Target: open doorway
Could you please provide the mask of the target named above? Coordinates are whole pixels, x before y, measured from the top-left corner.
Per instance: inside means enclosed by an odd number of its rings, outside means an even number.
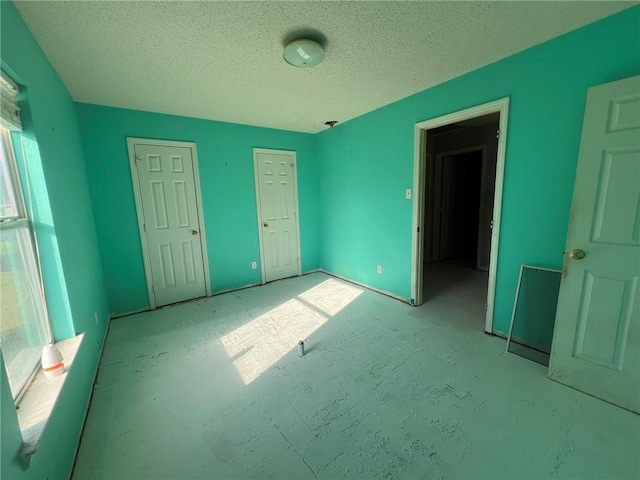
[[[493,332],[493,311],[498,249],[498,235],[501,206],[508,98],[417,124],[416,126],[416,160],[414,172],[414,229],[412,283],[412,300],[416,306],[437,297],[447,290],[461,287],[462,301],[475,302],[480,310],[486,308],[484,331]]]

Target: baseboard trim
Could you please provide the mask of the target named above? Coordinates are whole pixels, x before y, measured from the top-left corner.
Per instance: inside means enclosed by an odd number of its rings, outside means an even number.
[[[308,270],[302,273],[302,276],[315,273],[326,273],[320,268],[316,268],[314,269]]]
[[[210,295],[195,298],[167,305],[165,305],[152,309],[148,307],[121,314],[110,314],[110,318],[111,320],[124,318],[141,313],[148,312],[178,305],[190,302],[195,301],[201,300],[205,298],[209,298],[253,287],[264,285],[259,282],[257,283],[253,283],[238,287],[214,292]]]
[[[114,313],[110,313],[109,317],[111,321],[112,320],[121,318],[145,312],[150,311],[149,307],[144,308],[119,314]]]
[[[409,298],[402,297],[391,292],[377,288],[372,286],[326,270],[322,268],[316,268],[303,272],[300,276],[304,276],[316,273],[322,273],[339,279],[381,294],[410,305],[412,304]],[[174,304],[158,307],[155,310],[193,301],[199,300],[242,290],[258,286],[266,285],[268,283],[257,282],[242,286],[213,292],[210,296],[201,297]],[[118,319],[146,312],[152,311],[149,307],[121,314],[110,314],[110,320]]]
[[[253,283],[249,284],[239,287],[232,288],[219,291],[213,292],[211,296],[206,298],[214,297],[220,295],[233,292],[250,288],[263,285],[261,282],[256,282],[258,283]]]
[[[410,299],[400,296],[388,291],[376,288],[370,285],[360,282],[354,280],[332,272],[327,271],[319,267],[318,271],[339,279],[381,294],[402,302],[411,305]]]
[[[91,384],[91,388],[87,403],[86,404],[82,426],[75,450],[74,458],[68,478],[71,479],[76,465],[77,457],[81,444],[91,404],[93,399],[93,395],[96,387],[97,378],[105,346],[108,336],[111,324],[110,320],[107,324],[104,336],[102,340],[99,354],[97,360]]]

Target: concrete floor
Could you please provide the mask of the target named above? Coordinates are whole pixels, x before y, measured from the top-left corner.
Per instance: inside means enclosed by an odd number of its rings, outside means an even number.
[[[485,274],[461,269],[458,274],[431,272],[432,279],[446,279],[428,303],[418,308],[318,273],[112,321],[73,477],[122,479],[161,478],[363,478],[559,478],[639,478],[640,417],[547,379],[545,368],[504,352],[505,341],[483,333]],[[296,342],[303,337],[308,353],[300,359],[296,354]]]

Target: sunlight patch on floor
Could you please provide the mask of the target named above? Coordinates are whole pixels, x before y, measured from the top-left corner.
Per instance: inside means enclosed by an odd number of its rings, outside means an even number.
[[[301,294],[299,298],[321,310],[330,316],[334,316],[359,296],[363,291],[361,288],[355,287],[338,281],[334,279],[329,279]]]
[[[304,340],[354,300],[362,293],[361,289],[330,279],[293,298],[224,336],[220,340],[226,352],[233,361],[235,367],[247,386],[290,351],[296,348],[299,340]]]

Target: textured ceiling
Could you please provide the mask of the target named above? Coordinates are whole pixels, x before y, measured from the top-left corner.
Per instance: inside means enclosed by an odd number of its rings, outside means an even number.
[[[349,2],[250,2],[44,1],[16,1],[18,9],[76,101],[306,132],[321,131],[328,119],[342,122],[632,6],[636,2],[459,2]],[[318,67],[296,70],[281,59],[284,41],[306,31],[319,32],[312,36],[325,44],[326,58]]]

